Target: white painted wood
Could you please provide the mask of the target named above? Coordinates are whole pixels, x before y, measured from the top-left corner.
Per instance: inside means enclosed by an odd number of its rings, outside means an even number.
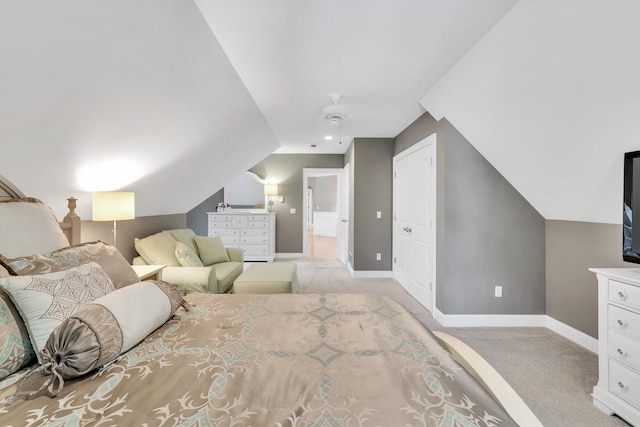
[[[337,212],[332,212],[315,211],[313,214],[313,234],[316,235],[323,236],[336,237],[337,233]]]
[[[435,212],[436,202],[436,135],[433,134],[394,157],[394,177],[393,192],[394,196],[393,213],[393,277],[413,296],[432,313],[434,313],[435,299],[435,270],[436,216]]]
[[[275,213],[259,212],[252,210],[246,211],[234,211],[222,213],[208,212],[208,236],[221,236],[225,246],[234,247],[239,247],[243,249],[245,261],[265,261],[272,262],[275,258]]]
[[[614,413],[633,425],[640,425],[640,365],[638,361],[638,350],[640,346],[640,309],[637,305],[636,297],[640,288],[640,269],[589,269],[597,275],[598,283],[598,328],[599,340],[598,357],[599,377],[597,385],[593,389],[593,404],[607,414]]]
[[[344,265],[348,265],[349,237],[349,208],[350,186],[350,164],[347,164],[344,168],[342,172],[338,177],[338,202],[337,206],[338,218],[336,233],[337,257]]]

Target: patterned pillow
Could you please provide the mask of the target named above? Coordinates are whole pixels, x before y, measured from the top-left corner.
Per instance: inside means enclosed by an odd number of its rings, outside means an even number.
[[[34,255],[11,259],[0,259],[0,264],[4,262],[16,275],[35,275],[61,271],[90,262],[95,262],[101,266],[117,289],[140,281],[138,276],[127,261],[117,249],[100,241],[96,241],[63,248],[46,255]]]
[[[9,375],[15,372],[32,360],[35,354],[31,345],[26,327],[10,298],[4,291],[0,289],[0,379],[4,378]]]
[[[78,267],[59,272],[32,276],[11,276],[0,279],[0,285],[10,296],[26,324],[31,342],[40,363],[42,363],[42,357],[40,353],[53,329],[81,308],[98,298],[115,290],[111,281],[98,264],[91,262]]]

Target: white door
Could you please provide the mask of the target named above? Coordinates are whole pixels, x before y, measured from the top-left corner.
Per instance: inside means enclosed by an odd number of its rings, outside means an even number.
[[[435,155],[435,134],[394,157],[394,182],[393,273],[395,278],[423,305],[433,313],[435,297]]]
[[[337,256],[340,261],[347,266],[348,258],[348,229],[349,207],[349,183],[350,165],[347,164],[337,178],[338,187],[337,192],[338,201],[337,206],[337,227],[336,234]]]

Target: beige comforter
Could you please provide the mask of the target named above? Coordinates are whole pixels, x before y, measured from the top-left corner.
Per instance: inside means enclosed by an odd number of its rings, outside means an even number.
[[[221,295],[191,294],[186,299],[195,306],[188,313],[179,308],[175,317],[126,354],[120,361],[82,379],[68,382],[58,398],[49,398],[44,392],[29,402],[20,396],[11,406],[0,404],[0,425],[27,426],[55,425],[154,426],[504,426],[516,425],[476,382],[442,348],[431,333],[400,305],[384,297],[342,294],[316,295]],[[15,390],[18,373],[0,382],[1,396],[5,398]],[[25,392],[36,390],[44,378],[36,373],[22,386]]]

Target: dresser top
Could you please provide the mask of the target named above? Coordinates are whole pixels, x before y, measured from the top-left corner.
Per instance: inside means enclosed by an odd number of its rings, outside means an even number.
[[[611,278],[620,280],[633,285],[640,286],[640,268],[591,268],[588,270],[599,275],[603,275]]]

